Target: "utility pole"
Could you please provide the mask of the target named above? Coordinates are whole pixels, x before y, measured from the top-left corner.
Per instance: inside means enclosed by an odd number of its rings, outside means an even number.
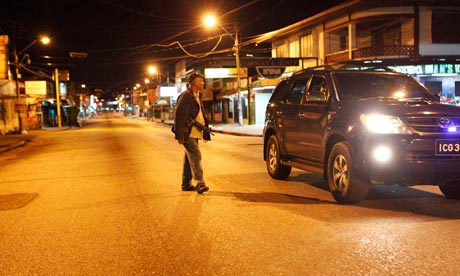
[[[57,113],[58,127],[59,129],[62,127],[61,118],[61,111],[60,106],[61,108],[60,99],[60,91],[59,76],[59,72],[58,68],[55,68],[54,73],[54,77],[56,89],[56,105]]]
[[[240,67],[240,62],[239,45],[238,30],[238,26],[236,26],[235,29],[235,34],[234,47],[236,59],[237,75],[237,79],[238,99],[237,107],[238,109],[238,120],[239,126],[243,126],[244,125],[243,121],[243,117],[241,97],[241,88]]]
[[[17,100],[16,98],[15,110],[20,103],[19,99],[20,97],[20,78],[21,76],[19,70],[19,59],[16,47],[16,44],[14,44],[13,50],[14,58],[15,71],[16,95]],[[18,128],[19,133],[22,133],[22,121],[19,108],[18,110],[17,108],[18,122]]]
[[[243,118],[242,104],[241,85],[241,80],[240,73],[241,67],[240,67],[239,36],[239,28],[238,23],[235,23],[235,33],[234,38],[227,30],[224,26],[216,22],[216,18],[213,16],[207,16],[204,21],[204,24],[208,26],[213,26],[217,24],[234,40],[234,44],[233,48],[235,55],[236,60],[237,80],[237,84],[238,100],[237,104],[238,118],[239,127],[244,125]],[[235,119],[235,116],[232,117]]]

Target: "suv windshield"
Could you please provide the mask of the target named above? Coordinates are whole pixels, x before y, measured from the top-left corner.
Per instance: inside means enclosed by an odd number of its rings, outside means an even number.
[[[351,100],[373,98],[413,99],[422,99],[435,100],[436,98],[427,90],[415,80],[406,76],[384,73],[350,72],[338,72],[334,74],[335,84],[339,93],[340,99],[347,100]]]

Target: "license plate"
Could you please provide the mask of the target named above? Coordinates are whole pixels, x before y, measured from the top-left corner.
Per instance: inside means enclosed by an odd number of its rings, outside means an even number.
[[[448,140],[442,139],[444,140],[436,140],[436,147],[435,154],[438,155],[460,155],[460,140]]]

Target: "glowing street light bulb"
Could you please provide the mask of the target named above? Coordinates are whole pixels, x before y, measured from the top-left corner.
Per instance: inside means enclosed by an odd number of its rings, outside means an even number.
[[[42,44],[46,44],[45,45],[50,43],[50,38],[46,36],[43,36],[40,40]]]
[[[211,27],[215,26],[217,22],[216,23],[216,19],[215,16],[211,15],[206,15],[204,19],[204,23],[207,27]]]
[[[157,73],[157,68],[154,66],[149,66],[148,69],[149,74],[150,74],[152,75]]]

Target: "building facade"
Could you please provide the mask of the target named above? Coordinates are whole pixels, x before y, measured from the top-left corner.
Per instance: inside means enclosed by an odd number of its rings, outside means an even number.
[[[409,74],[417,78],[434,93],[439,95],[444,99],[460,99],[460,29],[458,25],[460,14],[460,2],[452,0],[421,1],[409,0],[392,1],[351,0],[289,26],[272,32],[261,35],[246,43],[272,42],[272,57],[297,57],[302,58],[309,57],[316,58],[319,65],[343,62],[364,66],[387,66],[395,70]],[[287,68],[291,72],[313,66],[313,60],[305,60],[297,67]]]
[[[266,105],[274,88],[279,81],[296,71],[320,65],[339,63],[346,63],[362,67],[373,66],[384,66],[414,76],[435,94],[439,95],[442,101],[451,104],[460,103],[460,29],[458,25],[460,14],[460,0],[387,0],[383,1],[367,0],[350,0],[288,26],[256,37],[240,44],[241,47],[264,43],[271,43],[271,59],[298,59],[297,65],[285,67],[283,75],[277,78],[266,79],[260,76],[255,68],[248,66],[248,77],[242,78],[241,89],[244,124],[263,124]],[[213,122],[233,123],[238,118],[236,77],[207,78],[203,101]],[[209,68],[228,68],[235,67],[235,58],[217,58],[182,61],[176,67],[176,80],[186,78],[187,73],[194,71],[204,72]],[[243,68],[246,57],[240,57]],[[184,86],[178,83],[179,90],[183,90]]]

